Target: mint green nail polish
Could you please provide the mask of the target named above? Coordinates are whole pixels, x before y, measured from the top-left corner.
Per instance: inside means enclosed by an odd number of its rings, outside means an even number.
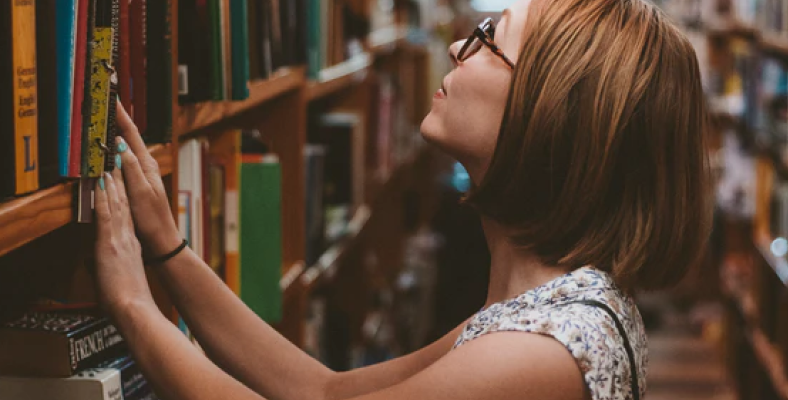
[[[99,186],[102,191],[105,191],[105,185],[104,178],[102,177],[100,178],[99,179]]]
[[[120,169],[122,168],[122,160],[120,154],[116,154],[115,157],[115,163],[117,168]]]
[[[118,145],[117,147],[117,151],[120,153],[122,153],[129,149],[125,141],[121,141]]]

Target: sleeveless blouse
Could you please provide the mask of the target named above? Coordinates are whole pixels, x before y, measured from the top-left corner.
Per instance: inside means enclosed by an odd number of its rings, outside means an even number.
[[[581,300],[595,300],[606,304],[617,316],[624,328],[636,360],[641,400],[645,395],[647,361],[647,340],[641,316],[633,300],[618,289],[610,275],[592,267],[582,267],[511,299],[496,303],[476,313],[466,326],[453,347],[456,348],[485,334],[503,331],[516,331],[540,334],[552,337],[564,345],[577,361],[592,400],[628,400],[634,398],[632,394],[629,359],[625,348],[624,341],[609,314],[601,308],[586,304],[572,303]]]

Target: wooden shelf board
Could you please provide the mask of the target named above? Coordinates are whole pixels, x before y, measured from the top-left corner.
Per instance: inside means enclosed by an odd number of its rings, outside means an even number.
[[[788,59],[788,38],[784,36],[774,35],[763,35],[758,43],[760,50],[766,54],[782,59]]]
[[[319,99],[343,89],[349,87],[363,78],[366,71],[371,65],[371,57],[367,52],[337,65],[325,69],[321,71],[321,79],[317,81],[310,81],[306,87],[306,97],[308,101],[313,101]]]
[[[323,278],[331,278],[336,274],[339,264],[345,253],[352,245],[355,240],[359,237],[366,226],[371,214],[370,208],[366,205],[362,205],[356,212],[351,220],[348,224],[347,232],[347,236],[324,252],[315,264],[304,270],[300,278],[303,285],[308,288],[313,286],[316,282]]]
[[[756,28],[740,22],[738,21],[724,21],[711,24],[704,29],[709,37],[718,37],[722,38],[727,37],[736,37],[750,40],[758,38],[760,35],[760,30]]]
[[[407,37],[408,31],[408,27],[397,27],[393,27],[380,29],[368,35],[367,42],[370,52],[377,56],[389,54],[395,50]]]
[[[180,106],[177,117],[178,136],[199,130],[215,124],[261,105],[301,86],[305,80],[304,67],[283,68],[268,80],[249,82],[249,96],[246,100],[238,101],[207,102]]]
[[[75,220],[73,202],[78,184],[74,181],[68,181],[49,188],[38,191],[27,196],[15,199],[0,205],[0,239],[0,256],[1,256],[67,224]],[[149,149],[159,163],[162,174],[167,175],[172,172],[172,154],[170,145],[154,145]]]

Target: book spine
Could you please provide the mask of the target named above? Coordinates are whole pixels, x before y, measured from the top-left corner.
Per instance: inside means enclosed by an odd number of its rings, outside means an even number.
[[[121,82],[119,80],[120,75],[118,69],[120,65],[120,21],[121,17],[120,2],[127,3],[127,0],[111,0],[111,12],[110,23],[112,30],[112,44],[110,70],[110,88],[108,100],[108,113],[105,140],[107,151],[105,155],[105,171],[110,172],[115,168],[116,142],[117,131],[116,120],[116,109],[118,94]]]
[[[147,27],[148,31],[147,52],[147,79],[149,86],[157,89],[147,93],[147,125],[146,136],[152,142],[166,142],[170,140],[172,135],[172,76],[171,72],[172,62],[171,37],[171,0],[156,0],[147,2]]]
[[[131,63],[130,40],[130,0],[119,0],[119,18],[118,27],[119,31],[118,36],[119,40],[117,50],[119,55],[116,67],[118,74],[118,97],[121,99],[131,99]]]
[[[68,344],[70,359],[70,367],[74,373],[90,368],[95,367],[101,363],[117,356],[125,347],[125,343],[119,331],[107,319],[102,319],[93,324],[78,331],[71,335],[68,339]]]
[[[131,0],[130,9],[130,37],[132,96],[130,99],[125,99],[122,101],[130,101],[131,114],[134,121],[140,132],[147,132],[147,73],[146,69],[147,57],[147,52],[146,48],[147,38],[146,31],[147,0]]]
[[[221,30],[222,26],[221,19],[222,17],[220,0],[209,0],[210,31],[211,38],[210,47],[210,54],[212,67],[211,70],[211,87],[212,91],[211,95],[211,99],[217,101],[223,100],[224,87],[223,82],[223,75],[222,40]]]
[[[84,129],[85,93],[85,79],[88,74],[87,67],[87,60],[90,55],[90,49],[88,45],[90,26],[91,0],[77,0],[77,10],[75,42],[73,93],[72,97],[70,139],[68,177],[81,177],[82,159],[82,134]]]
[[[58,182],[62,166],[60,159],[60,150],[61,138],[59,133],[58,84],[58,72],[57,6],[56,2],[49,2],[39,1],[36,6],[37,87],[39,91],[37,96],[38,110],[38,145],[39,187],[49,187]]]
[[[31,0],[6,2],[2,13],[9,13],[10,23],[1,35],[7,35],[10,42],[11,55],[2,55],[10,58],[12,105],[13,114],[11,118],[13,141],[14,178],[1,193],[17,195],[35,191],[38,187],[38,119],[36,37],[36,11],[35,2]]]
[[[282,302],[280,285],[282,257],[281,234],[281,168],[274,156],[262,156],[262,161],[256,160],[257,156],[244,154],[242,158],[240,188],[241,231],[240,235],[241,287],[241,299],[259,316],[266,321],[271,322],[280,321],[282,314]]]
[[[83,92],[83,97],[81,103],[82,110],[81,131],[80,136],[81,156],[79,177],[84,178],[89,178],[88,174],[90,155],[89,156],[90,131],[93,119],[94,108],[92,89],[92,80],[95,76],[92,72],[94,54],[98,45],[98,40],[95,36],[96,20],[96,14],[100,0],[88,0],[88,7],[86,27],[87,31],[85,68],[83,85],[81,89]]]
[[[307,77],[314,80],[318,79],[322,64],[320,47],[321,39],[321,12],[320,0],[303,0],[307,2],[306,40],[307,58]]]
[[[56,27],[57,33],[56,38],[57,68],[58,136],[59,176],[69,176],[69,157],[71,142],[71,126],[74,86],[74,72],[75,68],[77,12],[77,0],[61,0],[56,3]]]
[[[249,49],[249,36],[247,12],[247,0],[230,0],[231,12],[231,18],[232,64],[233,68],[232,75],[233,83],[232,100],[245,100],[249,95],[248,83],[249,79],[249,59],[248,55]]]
[[[3,399],[36,400],[125,400],[122,391],[120,373],[115,369],[92,369],[66,378],[29,378],[6,376],[0,377],[0,393]]]
[[[93,178],[99,178],[106,168],[105,160],[109,158],[101,146],[108,146],[107,139],[109,124],[111,81],[113,58],[113,50],[114,30],[111,25],[113,11],[112,0],[97,0],[96,5],[96,16],[92,44],[93,50],[90,62],[91,72],[89,81],[91,110],[86,147],[86,162],[83,176]]]

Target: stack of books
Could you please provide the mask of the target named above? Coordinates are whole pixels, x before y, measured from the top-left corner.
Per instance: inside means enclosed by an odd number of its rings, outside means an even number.
[[[66,400],[153,400],[157,398],[136,364],[129,355],[124,341],[117,329],[107,319],[88,312],[63,311],[59,312],[32,312],[0,327],[0,400],[48,400],[56,398]]]

